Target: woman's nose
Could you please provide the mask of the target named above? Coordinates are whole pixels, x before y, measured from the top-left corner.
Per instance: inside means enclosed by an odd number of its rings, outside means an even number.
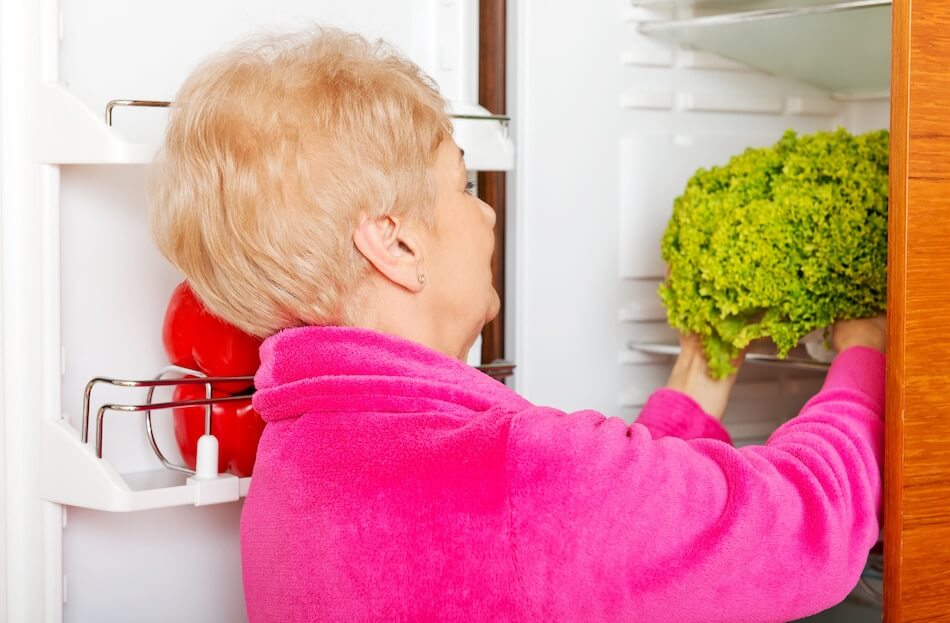
[[[486,214],[487,219],[491,228],[494,228],[496,221],[496,214],[494,208],[488,204],[482,201],[482,207]]]

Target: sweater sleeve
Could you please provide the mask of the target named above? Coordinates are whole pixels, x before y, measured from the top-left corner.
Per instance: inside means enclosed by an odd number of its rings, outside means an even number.
[[[550,409],[533,407],[514,415],[509,436],[509,519],[516,570],[539,620],[636,621],[787,621],[823,610],[842,600],[856,583],[868,553],[879,534],[884,358],[874,350],[855,348],[838,355],[822,389],[797,416],[776,430],[764,446],[734,447],[709,438],[654,437],[646,427],[588,411],[569,415]]]
[[[686,394],[667,388],[660,388],[652,393],[637,419],[637,423],[647,428],[654,439],[666,436],[672,436],[686,439],[707,438],[720,440],[731,445],[731,438],[722,424],[704,411],[696,401]]]

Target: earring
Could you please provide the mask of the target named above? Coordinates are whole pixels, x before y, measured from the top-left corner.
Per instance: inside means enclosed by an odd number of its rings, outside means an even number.
[[[422,287],[425,283],[425,274],[421,273],[417,275],[418,284]]]

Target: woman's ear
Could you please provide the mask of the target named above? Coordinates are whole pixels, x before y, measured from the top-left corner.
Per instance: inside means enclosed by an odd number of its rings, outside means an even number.
[[[421,291],[424,283],[421,243],[415,234],[399,219],[389,215],[373,218],[361,212],[359,223],[353,234],[353,242],[361,254],[377,269],[379,273],[394,283],[413,292]]]

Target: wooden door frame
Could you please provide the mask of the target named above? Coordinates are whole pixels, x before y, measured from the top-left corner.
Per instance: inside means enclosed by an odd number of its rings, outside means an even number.
[[[950,616],[950,198],[950,73],[946,69],[950,60],[950,4],[944,0],[894,0],[892,12],[891,132],[889,244],[887,405],[885,418],[884,543],[885,549],[884,620],[890,623],[947,620]]]
[[[507,27],[507,0],[479,0],[479,103],[494,114],[505,114],[506,108]],[[505,284],[506,178],[505,172],[479,172],[477,177],[479,197],[493,207],[496,213],[495,238],[495,251],[492,260],[493,284],[501,300],[501,306],[497,318],[485,326],[482,333],[482,362],[486,364],[505,359]]]

